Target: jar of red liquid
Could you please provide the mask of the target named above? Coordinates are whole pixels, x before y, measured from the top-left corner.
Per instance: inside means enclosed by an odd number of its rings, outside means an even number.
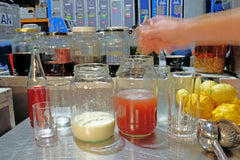
[[[43,47],[41,55],[41,58],[44,70],[46,76],[72,76],[73,74],[73,63],[71,59],[70,50],[70,44],[71,36],[70,36],[65,32],[49,32],[44,36],[45,42],[41,47]]]
[[[225,65],[226,56],[227,50],[227,46],[225,45],[198,45],[197,42],[195,47],[194,62],[194,68],[196,72],[207,73],[222,73],[224,69]]]
[[[15,29],[15,36],[12,41],[12,49],[14,73],[17,76],[27,76],[29,72],[30,65],[31,59],[31,52],[32,44],[36,42],[38,42],[39,38],[38,33],[39,33],[39,29],[27,28],[17,28],[19,29]]]
[[[41,102],[49,101],[48,90],[46,84],[47,80],[44,73],[40,59],[39,52],[40,46],[37,44],[36,44],[32,46],[31,61],[30,67],[28,75],[27,84],[28,102],[29,110],[29,114],[31,126],[33,127],[33,110],[32,105],[36,103]]]
[[[132,56],[122,57],[121,61],[120,66],[116,74],[116,106],[117,124],[120,132],[126,135],[136,137],[142,137],[147,136],[153,133],[155,129],[157,122],[157,75],[153,65],[153,57],[149,56],[141,55],[136,55]]]

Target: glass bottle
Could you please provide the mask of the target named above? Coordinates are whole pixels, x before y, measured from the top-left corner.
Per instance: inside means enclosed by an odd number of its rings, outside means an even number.
[[[19,28],[15,30],[15,32],[16,34],[12,41],[12,49],[13,57],[14,71],[16,76],[27,76],[29,71],[31,59],[31,48],[32,42],[38,39],[38,34],[39,30],[38,29],[28,28]]]
[[[28,77],[27,82],[28,103],[29,109],[30,122],[32,127],[33,127],[33,112],[32,105],[36,103],[41,102],[48,101],[47,87],[46,84],[47,80],[44,73],[41,62],[39,54],[39,44],[36,43],[32,44],[31,61]]]
[[[141,55],[134,55],[121,58],[121,63],[116,75],[116,106],[117,124],[120,132],[126,135],[136,137],[143,137],[149,135],[154,132],[155,128],[157,124],[157,75],[153,65],[153,57],[149,56]]]
[[[89,142],[93,143],[103,141],[109,138],[113,135],[115,124],[115,111],[113,102],[114,90],[114,84],[112,78],[109,76],[107,64],[95,63],[88,63],[84,64],[74,65],[74,75],[71,86],[72,100],[71,122],[72,126],[72,131],[75,138],[81,141]]]

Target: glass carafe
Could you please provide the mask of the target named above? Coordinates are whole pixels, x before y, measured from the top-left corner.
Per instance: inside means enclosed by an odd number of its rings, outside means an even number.
[[[108,67],[106,64],[96,63],[88,63],[84,64],[74,65],[74,75],[71,86],[72,98],[72,109],[71,113],[72,127],[72,131],[75,138],[81,141],[93,143],[103,141],[109,138],[113,135],[115,124],[115,111],[113,102],[114,90],[114,84],[112,79],[108,73]]]
[[[117,124],[120,131],[124,134],[129,136],[138,137],[143,137],[149,135],[154,132],[157,122],[157,75],[153,65],[153,57],[149,56],[139,55],[135,55],[121,58],[121,63],[116,75],[116,98]]]

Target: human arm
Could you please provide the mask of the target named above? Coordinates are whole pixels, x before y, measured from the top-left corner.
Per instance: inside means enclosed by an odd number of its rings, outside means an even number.
[[[198,17],[187,19],[178,19],[170,17],[166,17],[161,16],[154,18],[150,19],[147,25],[143,25],[137,28],[137,38],[139,42],[139,47],[145,48],[143,52],[146,54],[154,49],[157,54],[160,48],[167,50],[184,49],[189,48],[192,42],[196,42],[201,45],[202,44],[214,45],[223,44],[228,44],[230,40],[233,45],[239,44],[240,36],[240,28],[239,30],[240,22],[240,7],[235,9],[227,10],[226,11],[210,14],[205,14]]]

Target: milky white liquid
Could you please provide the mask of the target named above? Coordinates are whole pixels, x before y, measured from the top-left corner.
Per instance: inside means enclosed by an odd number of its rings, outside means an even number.
[[[72,131],[75,137],[76,138],[83,141],[94,142],[101,141],[106,139],[112,136],[114,131],[115,123],[115,118],[111,114],[104,112],[86,112],[79,115],[77,115],[73,118],[72,125]]]

